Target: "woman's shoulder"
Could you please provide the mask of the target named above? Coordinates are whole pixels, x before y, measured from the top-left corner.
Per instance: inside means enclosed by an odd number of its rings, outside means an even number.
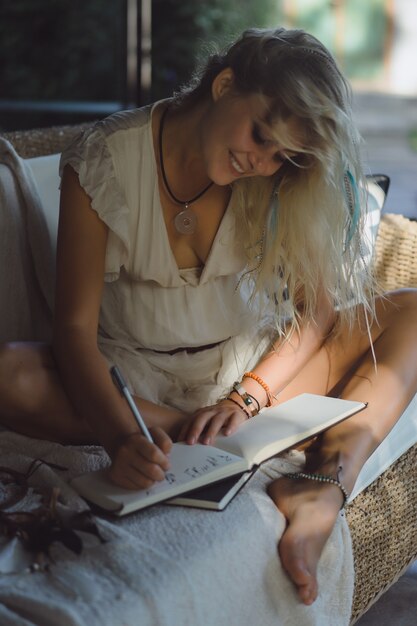
[[[113,170],[114,160],[119,161],[134,156],[138,152],[138,147],[145,144],[149,139],[149,131],[154,103],[143,107],[116,112],[105,118],[94,123],[89,127],[80,132],[64,150],[61,155],[60,170],[61,174],[65,164],[69,163],[78,173],[83,162],[91,170],[95,163],[102,170]]]
[[[132,145],[137,146],[137,138],[142,132],[143,138],[147,136],[150,127],[153,104],[138,108],[118,111],[94,123],[79,133],[63,152],[63,160],[72,154],[83,160],[89,160],[108,153],[122,153]]]
[[[94,129],[98,131],[107,138],[121,131],[133,131],[148,127],[150,123],[152,110],[154,105],[150,104],[140,108],[124,110],[116,112],[94,124]]]

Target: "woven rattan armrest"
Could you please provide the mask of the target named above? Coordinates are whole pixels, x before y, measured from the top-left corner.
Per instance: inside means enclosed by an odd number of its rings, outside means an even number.
[[[394,583],[417,556],[417,443],[404,454],[372,484],[354,499],[352,504],[346,508],[346,515],[352,537],[355,577],[355,584],[351,618],[352,625]]]
[[[407,567],[417,556],[417,443],[404,454],[370,486],[362,492],[346,510],[346,514],[352,538],[355,566],[355,587],[351,618],[353,623],[395,582]],[[382,217],[379,228],[376,247],[375,274],[383,290],[391,290],[403,287],[417,287],[417,222],[395,214],[387,214]]]
[[[73,125],[58,126],[28,130],[6,132],[1,135],[11,143],[19,155],[24,158],[29,158],[60,153],[80,131],[92,125],[92,121],[83,124]]]

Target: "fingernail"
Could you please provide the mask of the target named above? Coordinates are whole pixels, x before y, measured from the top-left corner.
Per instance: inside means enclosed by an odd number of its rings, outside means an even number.
[[[205,437],[203,441],[203,442],[205,445],[209,445],[211,442],[211,438],[209,437]]]
[[[193,445],[194,444],[196,440],[195,436],[192,436],[188,441],[189,445]]]

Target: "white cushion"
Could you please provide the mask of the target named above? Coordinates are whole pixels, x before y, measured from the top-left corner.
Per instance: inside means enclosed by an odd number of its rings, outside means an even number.
[[[386,199],[386,195],[382,188],[375,182],[371,176],[366,177],[366,187],[367,193],[365,222],[361,242],[361,258],[367,268],[371,265],[374,253],[376,240],[378,232],[382,210]]]
[[[367,191],[367,213],[365,227],[365,241],[368,249],[364,250],[364,254],[367,256],[372,256],[372,254],[376,239],[380,222],[381,212],[385,203],[386,195],[382,188],[369,176],[366,181]]]
[[[1,235],[0,258],[0,341],[19,340],[48,340],[50,336],[55,278],[55,257],[59,196],[58,162],[59,155],[26,161],[18,156],[9,142],[0,137],[0,231]]]
[[[42,204],[43,210],[46,220],[53,249],[56,247],[56,243],[59,213],[59,205],[60,185],[59,168],[60,154],[49,155],[27,159],[24,162],[29,165],[36,182],[38,191]]]
[[[359,474],[349,499],[351,501],[368,486],[373,482],[403,454],[417,442],[417,394],[387,436],[370,457],[362,468]]]

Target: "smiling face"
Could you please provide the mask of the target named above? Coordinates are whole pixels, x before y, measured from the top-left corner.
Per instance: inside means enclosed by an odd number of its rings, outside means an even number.
[[[212,95],[213,102],[203,120],[202,141],[202,148],[208,175],[217,185],[227,185],[242,177],[263,176],[271,176],[277,172],[287,159],[296,156],[294,148],[299,141],[300,129],[297,121],[294,117],[280,123],[280,136],[289,138],[288,145],[281,144],[274,139],[273,132],[266,122],[268,111],[267,101],[254,94],[242,96],[235,93],[233,89],[233,73],[228,69],[220,73],[213,83]]]

